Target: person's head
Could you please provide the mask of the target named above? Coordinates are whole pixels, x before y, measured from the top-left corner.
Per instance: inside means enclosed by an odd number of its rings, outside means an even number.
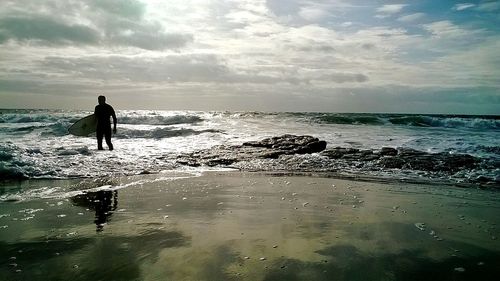
[[[98,100],[99,104],[104,104],[106,100],[105,96],[101,95],[98,97]]]

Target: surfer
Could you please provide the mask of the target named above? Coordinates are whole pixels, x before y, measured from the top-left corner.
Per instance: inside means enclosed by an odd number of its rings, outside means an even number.
[[[111,130],[110,117],[114,118],[113,119],[113,133],[116,134],[116,130],[117,120],[114,109],[111,105],[107,104],[105,96],[98,96],[98,104],[95,108],[95,112],[94,113],[96,117],[97,121],[97,128],[96,133],[98,146],[98,150],[103,150],[102,141],[104,136],[106,143],[108,146],[109,150],[113,150],[113,146],[111,142]]]

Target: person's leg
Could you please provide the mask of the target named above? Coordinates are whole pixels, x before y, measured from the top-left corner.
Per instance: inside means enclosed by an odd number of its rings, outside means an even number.
[[[110,127],[106,129],[105,135],[105,139],[106,143],[108,146],[109,150],[113,150],[113,145],[111,141],[111,129]]]
[[[103,150],[102,143],[104,134],[103,130],[102,130],[98,128],[96,132],[98,148],[98,150]]]

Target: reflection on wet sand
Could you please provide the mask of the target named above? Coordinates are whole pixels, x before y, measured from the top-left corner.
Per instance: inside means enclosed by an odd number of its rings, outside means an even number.
[[[0,280],[70,280],[74,281],[95,280],[110,280],[117,281],[140,280],[141,274],[141,264],[145,262],[151,262],[157,259],[160,252],[166,249],[188,245],[189,239],[179,232],[168,232],[161,230],[150,230],[137,235],[64,238],[50,237],[40,237],[34,241],[13,243],[0,242],[0,252],[2,256],[0,263]]]
[[[500,253],[482,249],[476,249],[482,252],[480,256],[451,256],[443,260],[437,260],[429,259],[425,251],[416,249],[412,250],[404,250],[397,253],[374,254],[361,252],[356,246],[348,244],[344,245],[340,244],[323,249],[317,252],[325,258],[322,262],[307,262],[294,259],[281,258],[274,262],[263,280],[270,281],[315,280],[321,281],[326,280],[403,280],[407,281],[428,280],[498,280],[499,267]],[[468,247],[466,244],[461,246]]]
[[[76,205],[88,208],[95,211],[95,218],[94,222],[96,225],[96,231],[98,232],[102,231],[104,227],[109,221],[113,213],[117,209],[118,203],[118,190],[108,191],[102,190],[95,192],[88,192],[84,194],[78,195],[72,198],[72,200]]]
[[[497,226],[500,220],[495,212],[500,208],[500,194],[486,191],[356,182],[322,178],[291,176],[287,177],[234,173],[225,173],[175,181],[144,182],[121,190],[118,205],[118,192],[109,190],[91,192],[68,199],[69,205],[62,199],[12,203],[4,201],[3,212],[10,214],[0,219],[10,227],[0,230],[0,252],[3,256],[16,258],[0,260],[0,280],[258,280],[496,280],[500,272],[500,251]],[[14,220],[27,213],[34,217],[26,221]],[[39,210],[31,215],[28,208]]]

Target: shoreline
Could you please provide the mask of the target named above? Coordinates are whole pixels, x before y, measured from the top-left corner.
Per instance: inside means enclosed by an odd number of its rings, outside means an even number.
[[[144,175],[117,179],[113,182],[94,180],[69,180],[66,187],[62,181],[46,181],[39,191],[55,190],[72,197],[59,196],[33,197],[28,200],[0,202],[0,250],[6,258],[0,262],[0,280],[84,280],[95,279],[118,280],[285,280],[351,280],[355,279],[386,280],[420,280],[436,278],[443,280],[495,280],[500,272],[498,265],[500,259],[499,224],[500,195],[497,191],[417,184],[364,182],[315,176],[277,175],[223,171],[212,171],[193,177],[176,178],[172,175]]]
[[[500,190],[500,186],[495,183],[484,183],[458,182],[444,179],[437,177],[435,178],[423,177],[419,179],[414,177],[377,176],[362,174],[346,174],[327,171],[297,171],[275,170],[268,171],[262,170],[242,170],[230,166],[228,167],[212,167],[206,170],[181,170],[145,171],[133,174],[122,174],[115,176],[106,175],[100,176],[71,177],[65,178],[40,177],[32,178],[17,178],[0,180],[0,187],[11,186],[23,186],[32,182],[61,182],[103,180],[125,178],[148,177],[161,177],[165,175],[184,175],[188,176],[203,175],[215,173],[240,174],[252,174],[256,175],[282,177],[291,176],[325,178],[373,183],[388,184],[404,184],[434,186],[441,186],[471,189],[489,190],[496,191]]]

